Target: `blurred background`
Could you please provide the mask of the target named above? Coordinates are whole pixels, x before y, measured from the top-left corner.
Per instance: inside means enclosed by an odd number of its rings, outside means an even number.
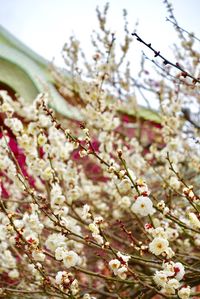
[[[92,55],[93,54],[90,42],[90,37],[92,30],[97,28],[97,20],[95,10],[97,5],[102,9],[107,1],[101,0],[33,0],[0,0],[0,23],[13,34],[36,52],[49,60],[55,59],[57,65],[62,65],[61,51],[62,47],[71,34],[75,34],[80,41],[85,52]],[[127,9],[128,14],[129,28],[131,32],[134,28],[137,21],[139,22],[138,31],[141,36],[148,42],[150,42],[165,55],[169,57],[171,56],[169,49],[170,46],[177,41],[177,36],[171,23],[166,22],[167,12],[162,0],[125,0],[121,1],[117,0],[109,0],[110,6],[108,17],[109,25],[119,40],[123,30],[123,21],[122,12],[123,8]],[[197,34],[200,27],[200,17],[199,19],[200,4],[200,0],[173,0],[174,13],[181,27]],[[137,42],[137,51],[140,46]]]

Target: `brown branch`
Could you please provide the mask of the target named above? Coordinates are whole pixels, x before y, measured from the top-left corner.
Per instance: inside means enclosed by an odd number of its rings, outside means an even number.
[[[154,55],[154,57],[158,57],[162,59],[164,65],[170,65],[175,68],[181,71],[181,76],[185,78],[187,77],[191,78],[194,84],[196,83],[200,83],[200,78],[196,78],[185,70],[183,67],[181,67],[179,63],[174,63],[169,60],[162,55],[161,55],[160,51],[158,51],[154,48],[152,47],[151,43],[147,43],[136,33],[132,33],[132,36],[135,36],[137,40],[143,44],[152,51],[153,51]]]

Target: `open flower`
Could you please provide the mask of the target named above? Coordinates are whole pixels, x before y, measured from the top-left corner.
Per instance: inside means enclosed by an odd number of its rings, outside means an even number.
[[[32,253],[32,257],[33,257],[35,261],[43,262],[45,259],[45,254],[40,250],[34,250]]]
[[[156,272],[153,278],[155,282],[158,286],[164,287],[166,285],[167,281],[167,276],[165,272],[163,271],[156,271]]]
[[[126,279],[127,275],[126,273],[127,271],[127,267],[124,266],[120,267],[117,271],[117,276],[121,279],[123,280]]]
[[[56,284],[61,285],[65,283],[66,284],[68,284],[70,281],[68,277],[68,273],[65,271],[59,271],[56,275],[55,279],[56,283]]]
[[[182,264],[179,262],[178,262],[174,264],[174,271],[176,275],[175,274],[175,278],[179,281],[182,280],[185,274],[185,270],[183,264]]]
[[[155,210],[153,207],[153,204],[150,198],[146,196],[139,196],[134,203],[131,208],[132,212],[140,214],[141,216],[145,216],[154,214]]]
[[[189,286],[185,287],[182,287],[178,292],[178,294],[179,298],[183,299],[187,299],[191,296],[190,295],[191,290]]]
[[[65,251],[65,248],[63,247],[59,247],[57,248],[56,248],[55,252],[55,256],[56,260],[62,260],[63,259],[63,255]]]
[[[164,252],[168,249],[169,244],[168,240],[165,239],[161,237],[156,237],[149,245],[149,249],[153,254],[158,255],[159,255]]]
[[[63,254],[63,261],[66,268],[74,267],[79,261],[79,258],[76,252],[72,251],[65,251]]]
[[[128,262],[130,258],[130,256],[122,254],[123,253],[119,252],[118,251],[117,256],[122,259],[124,263],[128,263]]]
[[[117,275],[117,271],[121,265],[120,261],[117,259],[113,259],[109,262],[109,266],[111,270],[112,270],[115,275]]]

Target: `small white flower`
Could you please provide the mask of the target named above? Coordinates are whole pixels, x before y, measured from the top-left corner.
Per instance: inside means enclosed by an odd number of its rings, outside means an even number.
[[[174,278],[170,279],[169,279],[167,283],[167,285],[175,289],[178,289],[180,286],[180,284],[178,280]]]
[[[180,188],[181,184],[179,180],[176,178],[178,177],[172,176],[169,181],[170,186],[175,189],[178,190]]]
[[[7,114],[11,116],[13,114],[14,110],[8,102],[4,102],[1,106],[1,108],[2,112],[7,113],[9,113]]]
[[[164,200],[162,200],[157,203],[157,208],[161,210],[164,210],[165,206],[165,204]]]
[[[174,295],[175,293],[175,289],[171,286],[167,284],[166,284],[164,288],[161,290],[168,295]]]
[[[70,282],[65,280],[68,279],[68,273],[65,271],[59,271],[56,275],[55,279],[56,283],[56,284],[61,285],[65,282],[68,283],[66,282]]]
[[[62,195],[58,195],[58,196],[52,199],[51,202],[51,206],[54,207],[63,205],[65,201],[65,197]]]
[[[175,272],[174,274],[174,262],[166,262],[168,263],[164,263],[163,266],[165,274],[169,277],[170,277],[174,276]]]
[[[128,196],[124,196],[120,199],[119,204],[122,209],[126,209],[130,207],[131,205],[131,201],[129,197]]]
[[[35,261],[42,262],[45,260],[45,254],[40,250],[34,250],[32,253],[32,257],[33,257]]]
[[[103,245],[104,241],[102,236],[98,234],[93,233],[92,235],[95,240],[99,245]]]
[[[42,133],[41,132],[38,136],[37,141],[39,146],[43,146],[47,141],[47,140],[46,136]]]
[[[121,267],[117,270],[117,275],[119,278],[124,280],[125,278],[126,280],[127,273],[126,275],[127,269],[125,266],[123,266]]]
[[[167,276],[165,272],[163,271],[156,271],[156,273],[155,273],[153,278],[155,282],[158,286],[164,287],[166,285],[167,281]]]
[[[127,255],[123,255],[120,251],[119,253],[118,251],[117,256],[122,259],[125,263],[129,263],[128,262],[131,257]]]
[[[182,287],[178,292],[178,296],[182,299],[187,299],[191,296],[190,295],[191,290],[189,286],[185,287]]]
[[[49,235],[45,243],[45,245],[49,250],[53,251],[57,250],[55,249],[59,247],[63,247],[67,244],[66,243],[67,240],[65,236],[64,237],[61,233],[57,234],[59,233],[56,233]]]
[[[185,270],[183,264],[182,264],[179,262],[178,262],[174,264],[174,272],[176,273],[175,277],[178,281],[182,280],[185,274]]]
[[[150,198],[145,196],[139,196],[134,203],[131,208],[132,212],[140,214],[141,216],[145,216],[154,214],[155,210],[153,207],[153,204]]]
[[[56,248],[55,252],[55,256],[56,260],[62,260],[63,259],[63,255],[65,251],[65,248],[61,247],[57,247],[59,248]]]
[[[167,235],[167,234],[164,229],[165,228],[163,228],[159,226],[160,227],[156,227],[152,232],[152,236],[155,238],[156,237],[161,237],[166,239]]]
[[[98,226],[94,223],[90,223],[89,226],[90,231],[92,231],[92,233],[97,234],[99,234],[99,230]]]
[[[161,253],[165,252],[169,245],[169,244],[168,240],[165,239],[161,237],[156,237],[149,245],[149,249],[152,253],[156,255],[160,255]]]
[[[8,272],[8,276],[12,279],[15,279],[19,277],[19,273],[17,269],[14,269]]]
[[[42,178],[45,180],[47,180],[47,181],[52,179],[53,177],[53,171],[51,167],[47,167],[43,172],[42,174]]]
[[[120,194],[125,195],[129,193],[131,189],[132,184],[131,183],[129,179],[123,179],[118,185],[118,187]]]
[[[18,135],[19,132],[21,132],[22,134],[23,130],[23,125],[21,121],[19,119],[15,118],[6,118],[4,122],[7,126],[11,128],[14,133],[14,134]]]
[[[193,226],[197,228],[200,228],[200,222],[196,215],[194,214],[196,213],[192,213],[192,212],[188,214],[189,218],[190,221]]]
[[[117,270],[120,268],[121,264],[119,260],[117,259],[113,259],[109,262],[109,266],[111,270],[112,270],[115,275],[117,275]]]
[[[82,219],[85,220],[91,216],[90,212],[89,214],[90,208],[91,207],[87,204],[86,203],[83,207],[81,217],[82,215]]]
[[[147,185],[143,180],[143,178],[142,180],[141,178],[136,181],[136,182],[138,189],[141,194],[145,194],[144,193],[147,195],[151,194],[150,193],[150,192]]]
[[[170,248],[172,247],[168,247],[165,251],[166,254],[168,259],[171,259],[175,254],[175,252]]]
[[[38,121],[41,126],[45,128],[49,126],[50,124],[51,126],[51,122],[48,116],[41,114],[39,114],[38,119]]]
[[[79,257],[76,252],[75,252],[71,250],[72,251],[65,251],[63,254],[63,261],[66,268],[74,267],[79,261]]]
[[[103,218],[102,216],[96,216],[94,219],[94,223],[98,224],[102,223],[104,219]]]
[[[79,290],[79,284],[77,279],[74,279],[71,284],[70,288],[71,292],[74,297],[78,297],[76,295],[78,294]]]

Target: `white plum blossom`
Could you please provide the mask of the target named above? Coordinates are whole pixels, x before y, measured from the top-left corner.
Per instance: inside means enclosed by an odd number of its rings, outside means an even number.
[[[54,173],[51,167],[49,166],[45,168],[41,176],[42,178],[43,179],[47,181],[54,179],[53,178],[53,173]]]
[[[120,194],[125,195],[126,195],[131,191],[131,187],[132,185],[129,179],[124,179],[120,181],[117,187],[118,187]]]
[[[180,286],[180,284],[178,280],[174,278],[168,280],[167,285],[171,287],[171,288],[178,289]]]
[[[12,279],[20,278],[19,277],[19,271],[16,269],[14,269],[8,272],[8,276]]]
[[[175,189],[178,190],[180,188],[181,184],[181,183],[176,176],[172,176],[169,181],[170,186]]]
[[[65,276],[67,276],[67,272],[65,271],[59,271],[56,275],[55,280],[58,285],[62,284],[64,279],[65,279]]]
[[[151,234],[154,238],[157,237],[167,238],[167,234],[165,229],[164,231],[164,228],[159,226],[160,227],[156,227],[155,229],[153,228],[151,232]]]
[[[125,255],[120,252],[117,252],[117,256],[121,259],[123,260],[124,263],[125,261],[126,265],[131,257],[129,255]]]
[[[99,245],[103,245],[104,241],[103,237],[99,234],[92,233],[92,235],[95,240]]]
[[[168,259],[171,259],[175,254],[175,252],[170,248],[172,247],[168,247],[165,251],[165,253]]]
[[[37,213],[30,214],[30,215],[26,213],[25,213],[22,220],[24,225],[26,228],[30,228],[33,231],[39,234],[41,234],[42,231],[44,227],[45,226],[41,223]]]
[[[133,212],[142,216],[154,215],[153,214],[155,213],[155,209],[153,208],[153,204],[150,198],[146,196],[139,196],[133,204],[131,208],[132,212]]]
[[[137,180],[136,183],[138,189],[140,193],[141,194],[147,196],[151,193],[150,192],[149,189],[147,185],[144,181],[144,180],[140,178],[140,179]]]
[[[155,238],[154,238],[152,242],[149,245],[149,249],[153,254],[158,255],[162,254],[164,252],[168,249],[169,244],[168,240],[161,237],[157,237]]]
[[[166,273],[163,271],[156,271],[156,273],[155,273],[153,278],[155,282],[158,286],[164,287],[166,285],[167,281],[168,278]]]
[[[37,138],[37,141],[39,146],[43,146],[47,141],[47,139],[45,135],[46,134],[40,133]]]
[[[191,289],[188,285],[187,287],[182,287],[178,292],[178,294],[179,298],[184,299],[188,299],[190,297]]]
[[[0,255],[1,267],[5,267],[6,269],[8,268],[13,269],[11,268],[16,268],[16,260],[9,249],[7,249],[5,250],[1,252],[0,251]]]
[[[117,271],[117,275],[119,278],[123,280],[126,279],[127,275],[126,272],[127,274],[127,267],[123,266],[121,266]]]
[[[114,259],[110,261],[109,264],[110,269],[112,270],[115,275],[117,275],[117,272],[121,265],[120,261],[118,259]]]
[[[113,271],[114,275],[118,276],[121,279],[126,279],[127,273],[126,275],[127,270],[128,262],[130,258],[130,256],[122,254],[121,252],[117,252],[117,257],[118,255],[119,259],[113,259],[109,262],[109,266],[112,271]]]
[[[163,263],[163,270],[157,271],[155,273],[153,278],[155,283],[160,287],[162,288],[162,292],[167,293],[165,294],[170,294],[172,295],[176,293],[176,290],[180,288],[180,280],[182,280],[185,273],[184,268],[184,266],[180,263],[175,263],[171,261],[172,262],[169,262]]]
[[[103,237],[101,236],[99,226],[103,221],[103,217],[99,216],[97,216],[95,217],[93,222],[88,225],[89,229],[92,233],[93,238],[94,238],[99,245],[103,245],[104,241]]]
[[[66,245],[66,241],[67,241],[66,237],[64,236],[60,233],[56,233],[49,235],[49,236],[46,241],[45,244],[47,248],[48,249],[54,252],[56,249],[56,248],[60,247],[64,247]]]
[[[90,210],[90,206],[87,204],[86,203],[83,207],[81,215],[82,219],[84,220],[88,219],[91,215],[89,212]]]
[[[128,209],[131,205],[131,201],[130,197],[126,196],[124,196],[119,199],[119,204],[122,209]]]
[[[189,216],[189,220],[192,225],[197,228],[200,228],[200,222],[198,218],[195,213],[190,212],[188,215]]]
[[[99,230],[98,226],[94,223],[90,223],[89,226],[90,231],[92,231],[92,233],[97,234],[99,234]]]
[[[32,257],[33,257],[35,261],[42,262],[45,260],[45,254],[40,250],[34,250],[32,253]]]
[[[5,122],[6,125],[11,128],[14,133],[14,134],[18,135],[19,133],[23,132],[23,125],[21,121],[17,118],[8,118],[10,119],[6,119]]]
[[[66,248],[62,247],[57,247],[55,251],[55,256],[56,260],[62,260],[63,258],[64,253],[66,250]]]
[[[66,268],[68,268],[76,266],[79,262],[80,258],[79,260],[79,257],[76,252],[75,252],[71,250],[72,251],[65,251],[63,254],[63,262]]]
[[[179,262],[178,262],[174,264],[174,270],[176,274],[175,273],[175,277],[178,281],[182,280],[185,274],[185,270],[183,264],[182,264]]]
[[[60,271],[58,272],[57,273],[55,279],[56,284],[57,284],[63,287],[68,286],[70,282],[71,277],[72,279],[72,274],[68,272],[64,271]]]

